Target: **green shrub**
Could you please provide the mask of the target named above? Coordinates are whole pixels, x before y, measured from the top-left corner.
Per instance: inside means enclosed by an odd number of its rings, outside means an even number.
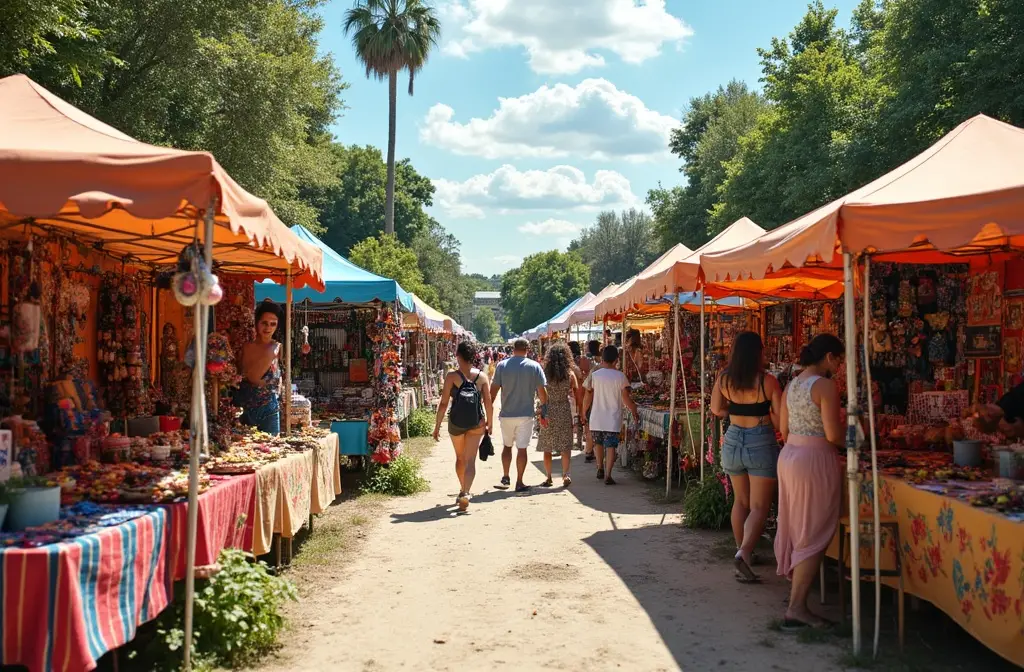
[[[220,556],[221,571],[206,581],[197,580],[194,604],[194,633],[193,656],[200,669],[207,667],[242,667],[255,662],[274,648],[285,623],[280,611],[285,602],[297,600],[297,590],[288,580],[268,573],[265,563],[248,561],[246,553],[233,549],[225,549]],[[151,644],[148,663],[152,669],[179,669],[181,661],[181,649],[184,644],[184,600],[176,600],[175,608],[166,610],[160,619],[159,638]]]
[[[388,464],[382,465],[371,462],[366,479],[362,483],[361,492],[399,496],[407,496],[428,490],[428,482],[420,474],[420,465],[418,461],[404,454],[399,456]]]
[[[688,485],[683,501],[684,524],[688,527],[706,529],[719,530],[725,527],[730,518],[733,497],[731,493],[727,495],[725,488],[716,475],[712,474],[705,477],[704,481],[691,481]]]
[[[408,420],[408,437],[410,438],[430,436],[432,434],[436,416],[435,412],[427,408],[418,408],[411,413]]]

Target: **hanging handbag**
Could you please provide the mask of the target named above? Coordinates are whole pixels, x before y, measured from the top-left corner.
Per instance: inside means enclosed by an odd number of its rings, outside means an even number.
[[[494,448],[490,437],[489,433],[485,433],[479,447],[479,454],[480,460],[485,461],[491,456],[495,454]]]

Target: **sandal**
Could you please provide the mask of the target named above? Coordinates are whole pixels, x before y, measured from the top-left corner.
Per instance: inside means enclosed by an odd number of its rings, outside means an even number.
[[[609,485],[616,485],[617,483],[613,478],[609,476],[604,481],[605,486]]]
[[[459,512],[464,512],[468,509],[469,503],[469,497],[464,494],[458,498],[457,503]]]
[[[540,487],[552,487],[553,485],[553,481],[550,477],[540,484]]]
[[[515,492],[518,493],[526,492],[530,490],[532,486],[526,485],[517,485],[515,488]]]
[[[755,582],[760,581],[760,577],[753,572],[741,555],[737,554],[734,558],[734,566],[736,570],[746,582]]]
[[[570,486],[572,481],[570,476],[567,475],[563,477],[563,487],[568,487]]]

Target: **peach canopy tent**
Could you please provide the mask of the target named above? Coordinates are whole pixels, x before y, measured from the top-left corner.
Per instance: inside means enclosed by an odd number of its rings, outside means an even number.
[[[635,282],[627,291],[616,293],[614,302],[608,306],[608,312],[619,313],[633,306],[639,306],[649,299],[656,299],[666,294],[681,291],[693,291],[698,289],[701,257],[705,254],[732,249],[757,238],[765,233],[763,229],[748,218],[743,217],[720,232],[696,251],[683,253],[685,246],[679,245],[650,266],[639,273]]]
[[[414,311],[403,315],[403,329],[423,329],[428,332],[441,333],[454,333],[454,320],[445,314],[432,307],[421,299],[415,293],[410,293],[413,299]]]
[[[281,281],[294,268],[293,285],[324,288],[320,278],[322,252],[302,242],[278,219],[266,202],[244,191],[208,153],[153,146],[138,141],[80,111],[20,74],[0,79],[0,229],[21,235],[27,226],[47,230],[63,230],[82,243],[150,268],[173,266],[184,245],[193,242],[206,209],[215,206],[213,255],[218,267]]]
[[[596,295],[590,294],[581,301],[562,317],[554,318],[547,324],[548,336],[578,324],[593,322],[595,315],[595,307],[605,299],[616,291],[619,285],[615,283],[610,283]]]
[[[598,317],[610,314],[621,314],[630,310],[634,305],[643,303],[647,298],[658,298],[654,295],[646,296],[645,291],[659,286],[658,279],[664,274],[670,272],[674,265],[691,255],[692,251],[682,243],[678,243],[640,272],[623,283],[611,294],[595,307],[595,313]]]

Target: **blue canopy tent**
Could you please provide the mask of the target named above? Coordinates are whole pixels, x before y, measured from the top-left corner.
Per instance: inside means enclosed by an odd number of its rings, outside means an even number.
[[[331,248],[301,225],[290,227],[300,240],[315,245],[323,251],[323,264],[322,277],[325,283],[325,291],[319,292],[309,287],[293,290],[293,302],[297,303],[306,300],[316,303],[342,302],[356,304],[366,304],[375,301],[393,302],[397,300],[403,311],[411,312],[415,310],[412,296],[394,280],[382,277],[358,267]],[[267,299],[280,303],[286,302],[286,287],[268,281],[256,283],[255,294],[257,302]]]
[[[560,310],[557,314],[533,328],[525,332],[523,336],[531,340],[547,335],[547,328],[549,323],[557,321],[569,313],[575,306],[586,298],[593,296],[589,294],[580,297],[574,300]]]

